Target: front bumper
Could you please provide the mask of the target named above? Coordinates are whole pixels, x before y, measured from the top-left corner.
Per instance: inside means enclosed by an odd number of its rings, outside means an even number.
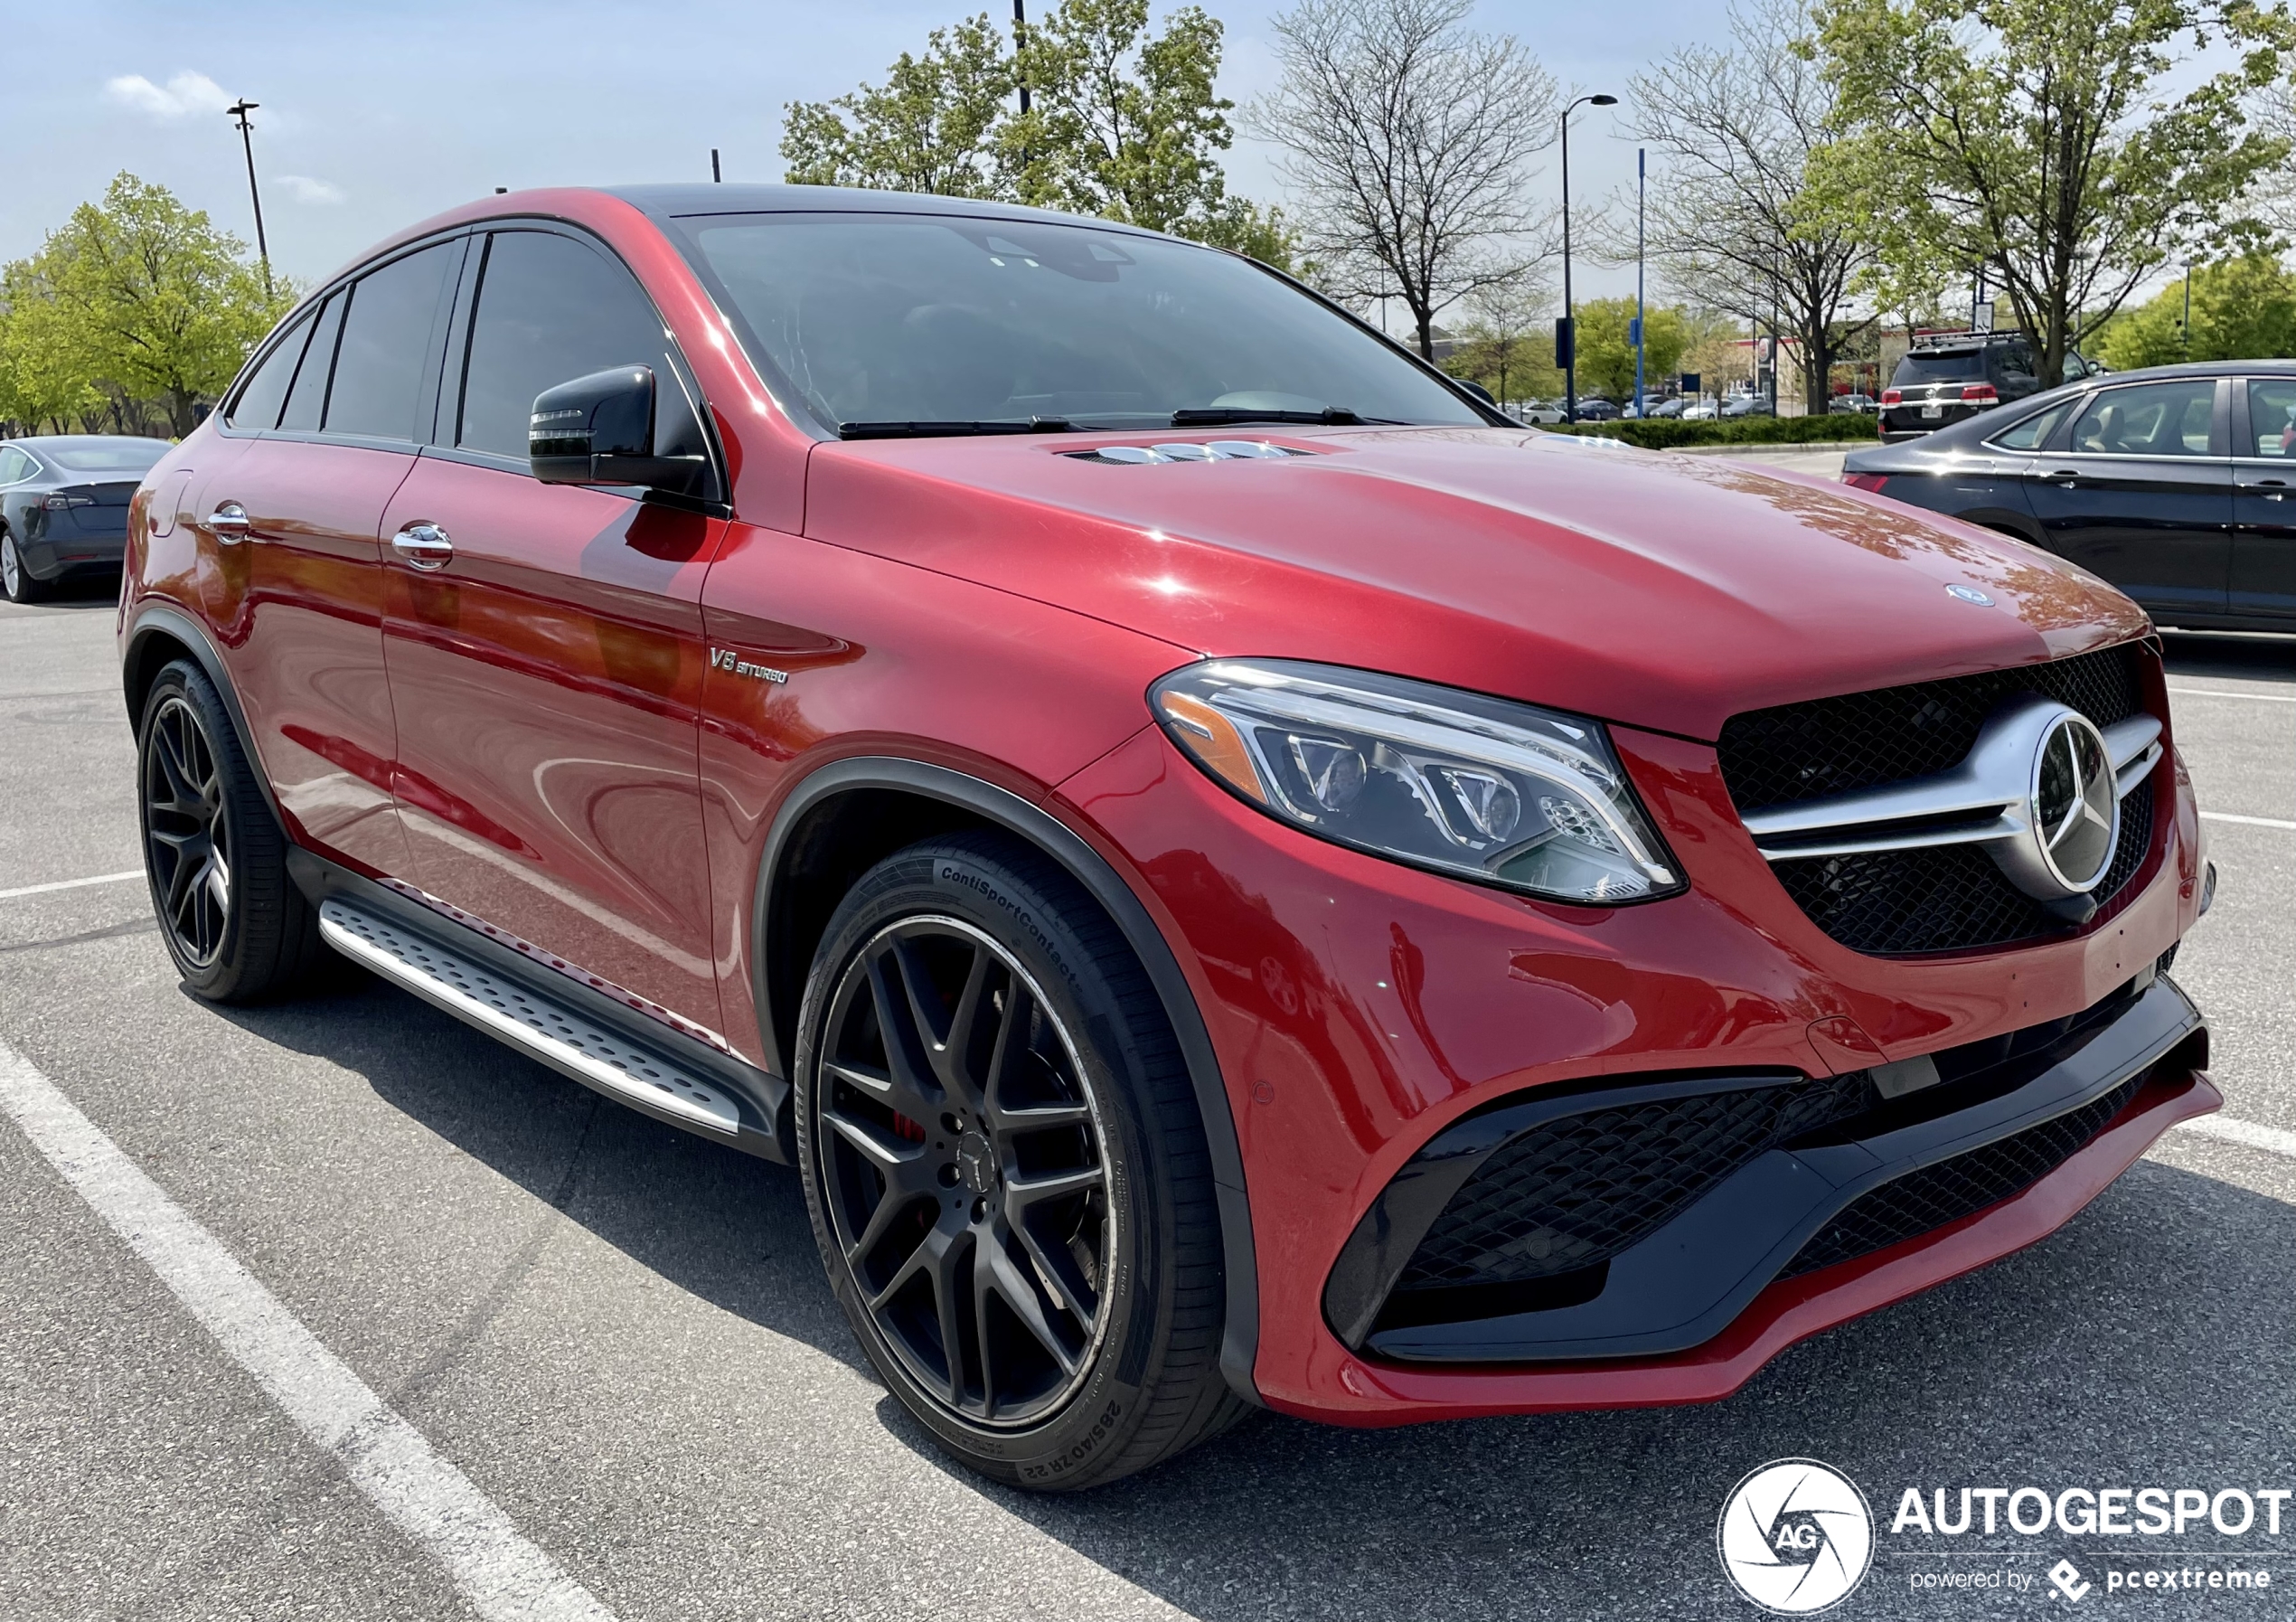
[[[1844,1051],[1826,1034],[1847,1023],[1891,1061],[1986,1042],[2094,1009],[2153,967],[2197,917],[2203,880],[2200,823],[2173,750],[2151,780],[2156,809],[2151,851],[2116,898],[2077,931],[2007,948],[1900,959],[1863,955],[1831,938],[1795,903],[1744,830],[1711,745],[1614,726],[1612,735],[1653,820],[1692,880],[1686,894],[1615,910],[1548,904],[1439,877],[1323,843],[1274,821],[1222,791],[1149,728],[1060,785],[1049,806],[1122,870],[1174,949],[1214,1048],[1245,1170],[1258,1309],[1252,1383],[1261,1400],[1286,1411],[1350,1424],[1719,1396],[1783,1344],[2037,1238],[2082,1205],[2172,1119],[2215,1107],[2205,1079],[2155,1078],[2098,1139],[2012,1201],[1910,1250],[1768,1284],[1736,1276],[1743,1306],[1708,1341],[1624,1361],[1581,1355],[1501,1365],[1413,1364],[1347,1342],[1326,1317],[1325,1287],[1368,1210],[1419,1152],[1460,1121],[1533,1094],[1637,1083],[1656,1075],[1834,1078],[1874,1061]],[[1858,1174],[1836,1167],[1830,1188],[1849,1199]],[[1893,1165],[1918,1156],[1910,1146],[1875,1157]]]
[[[1376,1360],[1417,1363],[1543,1363],[1683,1353],[1715,1339],[1774,1283],[1823,1273],[1854,1277],[1856,1263],[1912,1244],[2047,1181],[2131,1109],[2151,1080],[2183,1085],[2207,1063],[2201,1017],[2176,986],[2149,971],[2082,1022],[1996,1062],[1989,1042],[1952,1079],[1886,1099],[1858,1073],[1828,1081],[1713,1077],[1668,1080],[1561,1094],[1549,1088],[1476,1113],[1430,1141],[1371,1204],[1340,1258],[1325,1290],[1326,1318],[1344,1344]]]

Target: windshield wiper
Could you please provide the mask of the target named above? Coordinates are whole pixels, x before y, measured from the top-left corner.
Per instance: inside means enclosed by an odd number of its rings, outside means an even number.
[[[1257,422],[1268,422],[1330,425],[1367,425],[1389,423],[1390,420],[1363,418],[1348,408],[1328,407],[1316,411],[1235,407],[1217,407],[1201,409],[1181,409],[1172,414],[1171,422],[1174,428],[1206,427]]]
[[[1062,418],[1037,417],[1027,420],[929,420],[843,422],[838,427],[841,439],[860,439],[1010,434],[1052,433],[1076,431],[1075,425]]]

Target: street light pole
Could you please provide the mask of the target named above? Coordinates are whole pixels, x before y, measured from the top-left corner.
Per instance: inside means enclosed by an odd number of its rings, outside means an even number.
[[[1636,356],[1635,411],[1638,420],[1644,418],[1644,366],[1646,335],[1646,312],[1644,303],[1644,257],[1645,172],[1646,149],[1638,147],[1637,159],[1638,194],[1637,199],[1637,292],[1634,337]]]
[[[274,290],[255,167],[252,157],[250,127],[247,114],[260,106],[241,97],[237,104],[226,109],[227,117],[236,117],[238,127],[242,136],[258,239],[259,253],[262,267],[267,296],[272,297]]]
[[[2189,360],[2189,337],[2192,262],[2187,261],[2184,268],[2183,316],[2180,332],[2180,344],[2186,358]]]
[[[1577,98],[1567,105],[1561,115],[1561,161],[1564,297],[1565,300],[1563,359],[1566,382],[1566,421],[1576,424],[1576,334],[1572,298],[1568,170],[1568,133],[1570,114],[1579,105],[1609,106],[1616,104],[1616,98],[1604,94],[1592,94]]]

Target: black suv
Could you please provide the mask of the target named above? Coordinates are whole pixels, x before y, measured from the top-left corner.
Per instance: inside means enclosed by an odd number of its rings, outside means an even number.
[[[1961,333],[1922,335],[1899,363],[1880,401],[1879,423],[1884,441],[1905,439],[1972,417],[2002,402],[2020,400],[2037,391],[2038,383],[2032,350],[2022,332]],[[2068,354],[2063,378],[2068,383],[2088,374],[2090,364],[2076,354]]]

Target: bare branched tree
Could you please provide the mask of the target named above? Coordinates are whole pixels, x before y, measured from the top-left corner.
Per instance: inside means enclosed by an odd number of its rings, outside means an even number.
[[[1809,25],[1802,0],[1754,0],[1733,7],[1731,48],[1685,47],[1631,80],[1632,131],[1662,155],[1663,178],[1652,185],[1648,215],[1649,253],[1661,264],[1670,283],[1697,302],[1765,325],[1774,318],[1799,345],[1806,406],[1814,412],[1825,410],[1830,369],[1843,346],[1875,318],[1856,313],[1855,281],[1871,254],[1848,230],[1815,220],[1805,201],[1809,154],[1823,142],[1834,96],[1817,67],[1794,47]]]
[[[1478,34],[1464,28],[1473,0],[1306,0],[1275,24],[1283,77],[1277,90],[1247,110],[1246,129],[1288,150],[1277,167],[1303,205],[1307,253],[1335,296],[1360,302],[1395,296],[1410,309],[1420,354],[1432,359],[1435,316],[1452,302],[1484,286],[1515,277],[1547,255],[1547,212],[1530,201],[1531,157],[1557,137],[1557,90],[1552,79],[1515,38]]]

